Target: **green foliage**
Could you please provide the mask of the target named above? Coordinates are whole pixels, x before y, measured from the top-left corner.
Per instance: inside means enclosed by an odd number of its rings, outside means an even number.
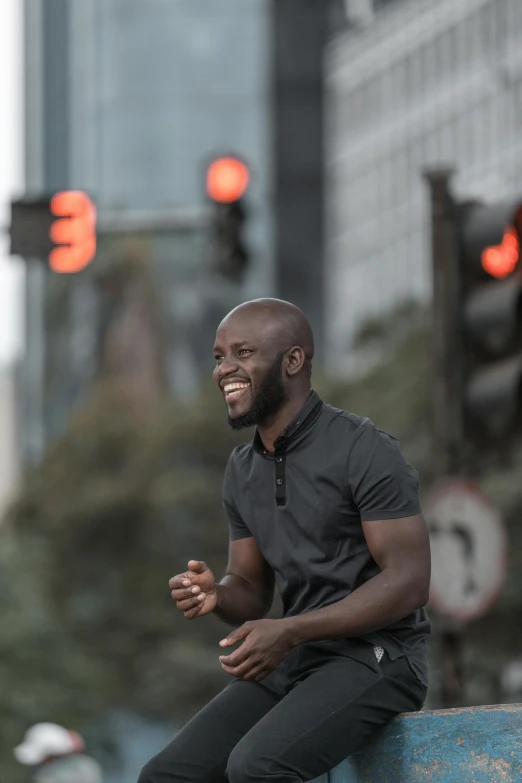
[[[219,576],[225,569],[227,550],[227,528],[221,508],[221,486],[227,457],[238,439],[227,426],[224,408],[215,390],[187,408],[168,399],[149,414],[136,411],[135,404],[120,387],[105,384],[71,422],[66,434],[50,448],[38,469],[28,479],[2,533],[2,589],[0,607],[3,631],[0,642],[1,732],[11,748],[33,720],[62,719],[73,725],[84,725],[112,706],[128,706],[158,715],[185,718],[227,680],[218,664],[220,624],[215,618],[189,623],[174,608],[167,579],[184,569],[189,558],[205,559]],[[10,758],[0,759],[0,773],[16,781]]]
[[[408,301],[380,320],[371,320],[361,327],[356,343],[359,349],[371,350],[378,335],[379,354],[378,359],[370,370],[352,380],[332,382],[322,378],[316,385],[326,400],[335,406],[368,417],[380,427],[399,438],[408,457],[415,465],[420,474],[422,483],[428,483],[431,478],[429,454],[431,405],[430,394],[431,365],[429,324],[426,312],[418,304]]]
[[[43,591],[42,575],[51,571],[51,563],[48,551],[42,549],[40,537],[22,533],[14,535],[7,531],[2,534],[0,553],[0,613],[2,629],[0,636],[0,723],[1,727],[0,780],[15,783],[27,779],[24,770],[14,762],[11,751],[29,725],[51,715],[54,720],[81,720],[85,715],[94,714],[99,704],[98,691],[106,687],[109,673],[74,642],[59,615],[50,604]]]

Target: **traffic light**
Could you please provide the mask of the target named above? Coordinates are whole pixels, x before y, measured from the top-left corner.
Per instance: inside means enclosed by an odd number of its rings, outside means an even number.
[[[461,286],[461,309],[463,348],[463,412],[465,429],[472,441],[501,436],[504,442],[508,433],[515,431],[522,421],[522,263],[520,259],[522,231],[522,200],[490,205],[477,202],[470,202],[457,205],[457,216]]]
[[[248,264],[249,256],[244,237],[244,233],[247,214],[244,198],[250,179],[249,169],[243,161],[236,157],[228,156],[215,159],[207,168],[206,177],[206,191],[212,205],[212,242],[214,257],[214,267],[218,273],[236,282],[240,281]]]
[[[96,211],[93,202],[84,191],[65,190],[48,197],[33,199],[23,199],[11,203],[10,253],[27,259],[36,258],[46,261],[52,271],[59,273],[75,273],[81,271],[94,259],[96,252]]]

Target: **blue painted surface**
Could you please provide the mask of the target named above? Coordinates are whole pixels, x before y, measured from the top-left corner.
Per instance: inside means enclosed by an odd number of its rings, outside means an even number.
[[[362,750],[343,762],[328,774],[328,783],[506,783],[522,783],[522,704],[486,706],[436,711],[427,711],[402,715],[395,719]],[[325,775],[317,781],[326,783]]]

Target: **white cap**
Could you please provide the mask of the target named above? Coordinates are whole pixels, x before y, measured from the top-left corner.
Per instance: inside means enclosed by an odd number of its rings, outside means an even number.
[[[21,744],[14,748],[14,755],[19,762],[26,765],[36,765],[41,763],[50,756],[62,756],[83,750],[84,743],[81,737],[75,732],[70,731],[54,723],[37,723],[27,731]]]

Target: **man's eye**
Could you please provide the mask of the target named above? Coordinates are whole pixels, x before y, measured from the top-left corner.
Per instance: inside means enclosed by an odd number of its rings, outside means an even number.
[[[215,355],[217,356],[214,357],[216,362],[218,362],[222,361],[224,357],[222,356]]]
[[[249,349],[242,349],[238,351],[238,355],[244,354],[248,354],[253,352]]]

